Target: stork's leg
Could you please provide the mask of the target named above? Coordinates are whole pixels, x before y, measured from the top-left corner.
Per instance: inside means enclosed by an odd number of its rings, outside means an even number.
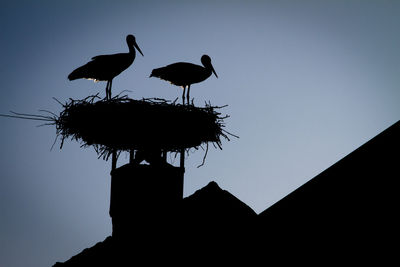
[[[130,149],[129,153],[130,151],[129,158],[129,163],[132,164],[134,163],[134,158],[135,160],[134,153],[135,152],[134,149]]]
[[[106,90],[105,88],[106,92],[106,96],[105,99],[108,100],[108,90],[110,81],[107,81]]]
[[[107,81],[106,94],[106,99],[109,100],[109,87],[110,81]]]
[[[186,86],[183,86],[183,92],[182,96],[183,106],[185,103],[185,94]]]
[[[114,170],[116,169],[117,161],[117,151],[114,149],[112,153],[112,168],[110,169]]]
[[[183,148],[181,149],[180,150],[180,167],[184,172],[184,165],[185,167],[184,160],[185,158],[184,157],[185,149]]]
[[[111,99],[112,95],[111,94],[112,80],[112,78],[109,82],[109,89],[108,94],[109,92],[109,97],[107,98]]]
[[[189,105],[190,103],[190,95],[189,97],[190,91],[190,85],[188,85],[187,96],[187,100]]]

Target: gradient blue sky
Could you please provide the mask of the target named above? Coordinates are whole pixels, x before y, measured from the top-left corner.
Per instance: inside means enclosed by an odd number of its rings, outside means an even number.
[[[113,81],[113,94],[129,89],[131,98],[158,97],[172,100],[181,95],[181,89],[160,80],[148,77],[152,69],[178,61],[200,63],[201,54],[209,54],[219,78],[211,77],[203,83],[192,85],[191,95],[198,106],[209,100],[214,105],[230,105],[221,111],[232,116],[226,120],[228,130],[241,137],[223,144],[223,151],[210,149],[205,166],[198,168],[203,156],[203,151],[193,152],[187,160],[184,193],[186,197],[213,180],[259,213],[340,159],[395,122],[400,118],[400,31],[400,1],[339,1],[112,1],[1,1],[0,17],[1,85],[0,114],[10,110],[35,114],[40,108],[60,113],[61,107],[53,99],[81,98],[99,92],[104,96],[105,84],[82,80],[69,82],[66,75],[95,55],[127,51],[125,35],[134,34],[145,56],[139,55],[131,67]],[[111,221],[108,215],[110,184],[110,163],[98,159],[93,149],[81,149],[78,143],[67,140],[62,150],[58,149],[59,141],[51,152],[56,130],[51,127],[37,127],[37,122],[0,118],[0,266],[50,266],[57,261],[64,261],[111,234]],[[127,162],[127,156],[122,155],[119,165]]]

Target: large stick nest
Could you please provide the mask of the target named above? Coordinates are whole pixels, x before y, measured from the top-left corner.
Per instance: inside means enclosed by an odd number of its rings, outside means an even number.
[[[62,105],[64,109],[55,120],[57,135],[62,138],[61,148],[66,137],[81,142],[83,146],[93,146],[100,157],[108,158],[110,154],[116,151],[121,151],[155,149],[177,152],[183,149],[196,148],[204,144],[210,143],[222,149],[221,136],[229,141],[228,135],[232,135],[224,130],[224,119],[229,116],[223,116],[215,110],[223,107],[217,107],[207,104],[203,107],[197,107],[193,105],[183,105],[161,99],[147,99],[137,100],[131,99],[126,96],[117,96],[109,100],[101,100],[95,95],[81,100],[75,100],[71,99]]]

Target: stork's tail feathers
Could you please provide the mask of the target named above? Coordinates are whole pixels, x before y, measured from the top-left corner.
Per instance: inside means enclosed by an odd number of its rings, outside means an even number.
[[[86,78],[88,76],[87,74],[86,65],[84,65],[80,67],[71,72],[68,76],[68,78],[70,81],[82,78]]]
[[[79,72],[77,71],[80,69],[77,69],[75,70],[68,75],[68,78],[70,81],[75,80],[81,78],[80,76],[81,76]]]

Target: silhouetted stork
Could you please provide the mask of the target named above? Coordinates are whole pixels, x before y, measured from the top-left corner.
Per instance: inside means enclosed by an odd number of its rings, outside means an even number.
[[[196,65],[191,63],[183,62],[174,63],[161,68],[153,69],[151,73],[150,77],[157,77],[164,80],[168,81],[172,84],[183,87],[183,93],[182,98],[184,104],[185,101],[185,90],[187,86],[187,100],[189,104],[189,98],[190,88],[191,84],[201,82],[207,79],[213,72],[218,79],[218,77],[211,63],[211,58],[207,55],[202,55],[201,60],[203,66]]]
[[[143,54],[136,42],[134,35],[127,35],[126,40],[127,44],[129,48],[129,53],[122,53],[107,55],[101,55],[93,57],[91,61],[84,65],[74,70],[68,77],[69,80],[73,80],[83,78],[87,79],[91,79],[95,81],[107,81],[106,90],[106,99],[111,99],[111,90],[112,82],[113,78],[119,75],[123,71],[129,67],[133,62],[136,56],[135,47],[143,57]]]

